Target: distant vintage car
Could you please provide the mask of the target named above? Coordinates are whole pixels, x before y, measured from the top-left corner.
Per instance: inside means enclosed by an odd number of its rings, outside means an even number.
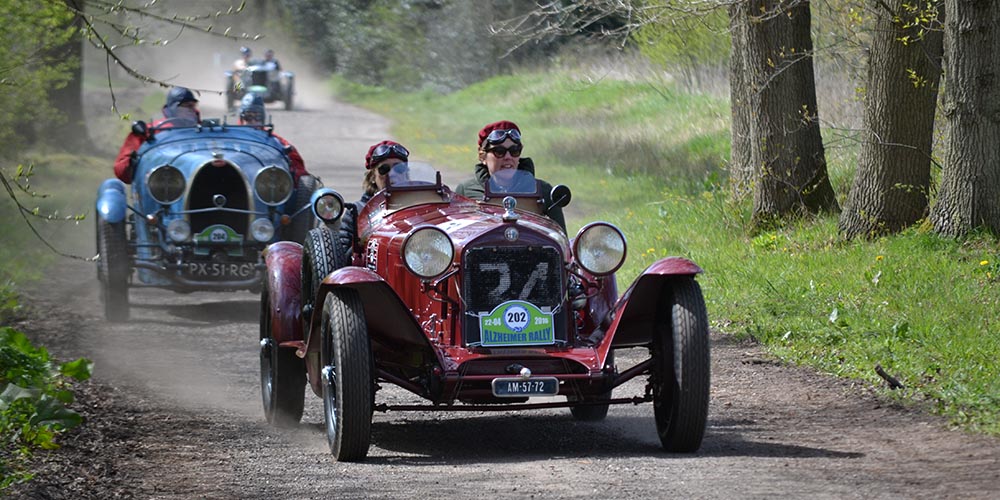
[[[267,245],[281,239],[302,242],[316,221],[309,207],[311,197],[317,190],[319,180],[308,174],[294,182],[286,150],[267,127],[236,126],[205,119],[200,125],[152,130],[143,121],[134,123],[133,131],[149,137],[133,158],[133,181],[130,187],[114,177],[103,182],[97,192],[97,266],[106,317],[113,322],[129,319],[129,287],[158,287],[183,292],[202,290],[260,290],[265,267],[261,254]]]
[[[653,402],[656,428],[665,451],[693,452],[700,448],[706,426],[709,397],[709,327],[703,295],[695,277],[703,271],[690,260],[673,256],[656,261],[619,297],[614,275],[626,258],[626,241],[620,230],[606,221],[587,224],[571,239],[548,217],[537,182],[530,177],[524,192],[499,192],[488,185],[484,199],[475,200],[455,194],[436,176],[419,175],[413,163],[396,166],[388,188],[374,195],[357,217],[360,244],[348,252],[334,235],[341,208],[316,204],[317,216],[331,225],[312,229],[304,243],[280,242],[266,249],[267,280],[261,296],[260,345],[262,399],[266,421],[275,426],[295,425],[302,419],[305,384],[324,401],[325,431],[332,454],[340,461],[364,460],[369,448],[373,411],[489,411],[568,407],[577,420],[602,420],[612,405]],[[384,383],[397,385],[428,401],[424,404],[405,405],[377,403],[376,394]],[[631,379],[646,376],[645,390],[628,398],[612,398],[612,391]],[[615,352],[634,348],[648,350],[648,358],[632,366],[618,367]],[[554,205],[563,206],[571,199],[566,186],[555,186],[550,195]]]
[[[229,112],[237,108],[241,98],[248,93],[255,93],[261,96],[266,104],[279,101],[283,102],[285,110],[292,110],[294,106],[295,86],[295,76],[293,72],[279,70],[273,62],[261,61],[253,61],[243,71],[225,71],[226,107]]]

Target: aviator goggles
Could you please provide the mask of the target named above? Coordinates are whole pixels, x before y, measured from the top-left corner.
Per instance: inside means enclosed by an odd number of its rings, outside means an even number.
[[[384,160],[390,157],[396,157],[403,160],[407,160],[409,155],[409,151],[401,145],[395,144],[385,144],[377,147],[373,150],[371,158],[371,164],[375,164]]]
[[[509,138],[516,143],[521,143],[521,135],[518,129],[512,129],[502,130],[498,129],[493,131],[487,136],[486,141],[489,144],[495,144],[502,143],[505,139]]]

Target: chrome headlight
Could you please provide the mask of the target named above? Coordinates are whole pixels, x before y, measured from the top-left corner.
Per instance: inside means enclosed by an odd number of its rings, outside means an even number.
[[[574,241],[574,254],[578,263],[587,271],[597,276],[605,275],[613,273],[624,263],[626,252],[626,244],[624,236],[618,228],[607,223],[597,222],[584,227],[577,235]]]
[[[344,204],[342,199],[335,193],[331,192],[322,195],[317,198],[312,207],[314,213],[317,217],[325,222],[332,222],[338,219],[342,216],[344,209]]]
[[[179,200],[183,195],[186,186],[186,182],[184,177],[180,170],[170,165],[164,165],[156,168],[148,174],[147,181],[147,189],[154,200],[163,205],[169,205]]]
[[[406,266],[411,271],[422,278],[429,279],[444,273],[451,265],[454,255],[454,247],[449,237],[440,229],[433,227],[423,227],[411,233],[403,244],[403,255]]]
[[[180,242],[187,241],[191,235],[191,229],[190,225],[186,220],[180,219],[174,219],[169,222],[167,226],[167,234],[169,239],[175,242]]]
[[[275,232],[274,225],[268,219],[260,218],[253,221],[250,228],[253,237],[256,241],[263,242],[270,241],[273,237]]]
[[[254,189],[257,196],[265,205],[274,206],[279,205],[287,201],[291,194],[293,189],[292,178],[289,172],[274,165],[263,168],[258,172],[254,181]]]

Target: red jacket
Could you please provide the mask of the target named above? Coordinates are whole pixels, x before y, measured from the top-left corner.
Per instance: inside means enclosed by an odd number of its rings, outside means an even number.
[[[114,171],[117,178],[128,184],[132,182],[132,171],[130,167],[131,154],[139,149],[146,140],[147,136],[130,132],[126,138],[119,152],[114,164]],[[165,118],[153,121],[149,128],[153,134],[158,127],[169,128],[174,125]]]
[[[284,146],[289,147],[288,153],[289,161],[289,168],[293,176],[293,180],[297,182],[300,177],[307,174],[304,164],[304,161],[300,154],[295,147],[290,144],[287,140],[280,136],[272,133],[273,136]]]

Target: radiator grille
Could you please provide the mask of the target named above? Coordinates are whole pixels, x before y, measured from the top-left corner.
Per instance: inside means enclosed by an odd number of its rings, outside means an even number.
[[[565,314],[560,306],[564,296],[564,282],[561,253],[553,247],[482,247],[467,250],[463,258],[463,273],[462,286],[465,312],[463,332],[467,344],[477,344],[480,340],[478,315],[488,313],[501,303],[511,300],[521,300],[529,302],[541,309],[558,313],[554,316],[556,339],[565,341]]]
[[[226,208],[248,211],[250,207],[246,183],[238,170],[230,164],[222,167],[207,167],[201,168],[193,180],[188,197],[188,209],[193,210],[214,207],[213,198],[217,193],[226,196]],[[238,213],[218,211],[209,212],[192,214],[190,220],[192,232],[196,234],[213,224],[223,224],[233,229],[239,234],[248,235],[248,216],[244,213]]]

